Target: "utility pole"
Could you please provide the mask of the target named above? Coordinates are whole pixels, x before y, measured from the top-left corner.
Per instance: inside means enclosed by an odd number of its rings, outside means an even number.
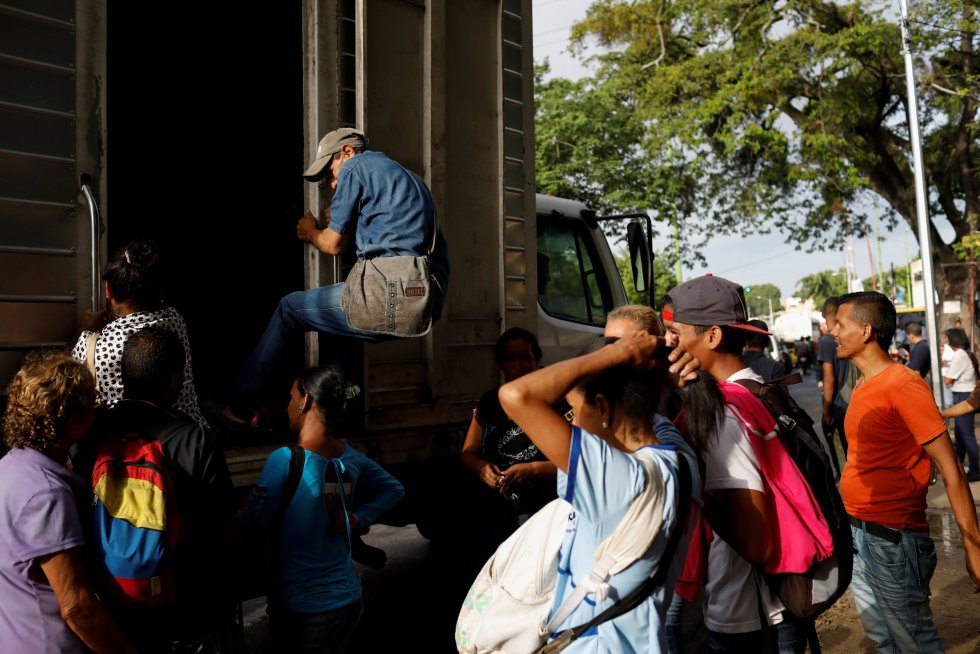
[[[921,151],[914,72],[908,14],[907,0],[900,0],[901,12],[901,29],[906,76],[908,117],[913,157],[920,252],[922,261],[923,280],[925,288],[925,314],[927,331],[929,335],[928,343],[931,353],[931,379],[935,401],[940,406],[944,406],[940,374],[934,274],[932,255],[929,217],[926,202],[926,190],[923,159]]]
[[[683,281],[682,274],[682,267],[680,245],[679,227],[676,209],[672,202],[673,222],[673,232],[675,249],[676,265],[676,280],[679,285]]]

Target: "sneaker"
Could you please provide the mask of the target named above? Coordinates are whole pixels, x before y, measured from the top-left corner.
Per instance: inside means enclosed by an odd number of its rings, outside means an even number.
[[[980,472],[968,472],[965,476],[967,481],[970,482],[980,481]]]

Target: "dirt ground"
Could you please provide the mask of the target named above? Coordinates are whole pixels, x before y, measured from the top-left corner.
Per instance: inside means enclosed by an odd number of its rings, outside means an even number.
[[[940,635],[947,652],[961,654],[980,652],[980,594],[974,594],[963,561],[962,550],[953,553],[939,554],[939,564],[931,585],[931,605]],[[849,590],[840,601],[818,619],[817,628],[823,651],[829,653],[874,653],[875,649],[871,641],[866,638],[851,597]]]
[[[936,543],[938,559],[937,569],[931,584],[931,605],[939,633],[947,652],[954,654],[980,653],[980,594],[973,593],[971,582],[966,572],[961,541],[953,516],[947,508],[930,508],[929,513],[932,535]],[[829,653],[865,654],[876,652],[873,644],[866,638],[849,591],[838,602],[818,619],[817,628],[823,650]],[[941,480],[930,490],[930,504],[941,504],[946,496],[938,497],[936,492],[943,493]],[[980,483],[974,482],[972,491],[975,498],[980,497]]]

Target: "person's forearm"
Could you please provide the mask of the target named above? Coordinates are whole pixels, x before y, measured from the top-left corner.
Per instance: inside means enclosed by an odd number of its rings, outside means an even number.
[[[980,551],[980,528],[978,524],[975,502],[969,485],[963,476],[958,465],[951,475],[943,474],[943,479],[947,495],[965,547],[973,547]]]
[[[549,461],[535,461],[527,464],[532,476],[542,478],[549,478],[553,479],[556,477],[557,467]]]
[[[823,367],[823,380],[824,384],[822,389],[823,395],[823,407],[826,409],[833,405],[832,404],[835,390],[835,383],[836,381],[832,369],[828,372],[827,367]]]
[[[478,476],[483,466],[489,463],[474,452],[464,450],[460,456],[462,466],[468,471]]]
[[[612,366],[624,363],[628,360],[617,348],[605,347],[590,354],[558,362],[534,371],[508,383],[501,387],[499,397],[506,413],[514,419],[515,413],[522,413],[523,404],[531,400],[552,406],[558,403],[580,381]]]
[[[972,412],[976,410],[967,400],[965,400],[943,410],[941,414],[944,419],[949,418],[956,418]]]
[[[339,246],[336,238],[331,238],[327,229],[316,229],[310,241],[318,250],[326,254],[333,255],[337,255],[341,254],[342,250]]]
[[[137,651],[125,638],[118,629],[115,623],[99,600],[93,594],[86,594],[76,603],[62,609],[62,617],[68,625],[79,637],[88,648],[99,654],[105,653],[110,654],[119,652],[128,653]]]

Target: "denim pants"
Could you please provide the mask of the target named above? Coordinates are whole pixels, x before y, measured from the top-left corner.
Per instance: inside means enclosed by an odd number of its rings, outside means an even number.
[[[300,613],[279,609],[268,609],[269,625],[273,651],[278,652],[317,652],[321,654],[342,654],[346,648],[363,612],[363,602],[359,600],[349,605],[332,611],[317,613]]]
[[[856,552],[852,581],[850,587],[857,611],[867,636],[876,644],[879,653],[944,652],[929,604],[929,584],[937,566],[937,557],[934,543],[927,533],[902,531],[900,543],[894,544],[885,539],[870,534],[852,525],[851,529]]]
[[[340,299],[344,284],[334,284],[288,294],[280,300],[278,307],[273,313],[261,338],[238,375],[236,386],[243,399],[253,400],[266,390],[266,385],[278,365],[289,340],[307,331],[314,331],[338,337],[321,342],[321,363],[325,365],[343,363],[337,359],[343,355],[345,339],[353,339],[370,342],[381,340],[374,335],[359,331],[349,326],[345,312],[340,307]]]
[[[972,411],[955,419],[955,450],[958,460],[962,462],[965,456],[969,461],[968,471],[972,474],[980,473],[980,456],[975,431],[974,414]],[[969,392],[954,392],[952,397],[955,405],[965,400],[970,396]]]

